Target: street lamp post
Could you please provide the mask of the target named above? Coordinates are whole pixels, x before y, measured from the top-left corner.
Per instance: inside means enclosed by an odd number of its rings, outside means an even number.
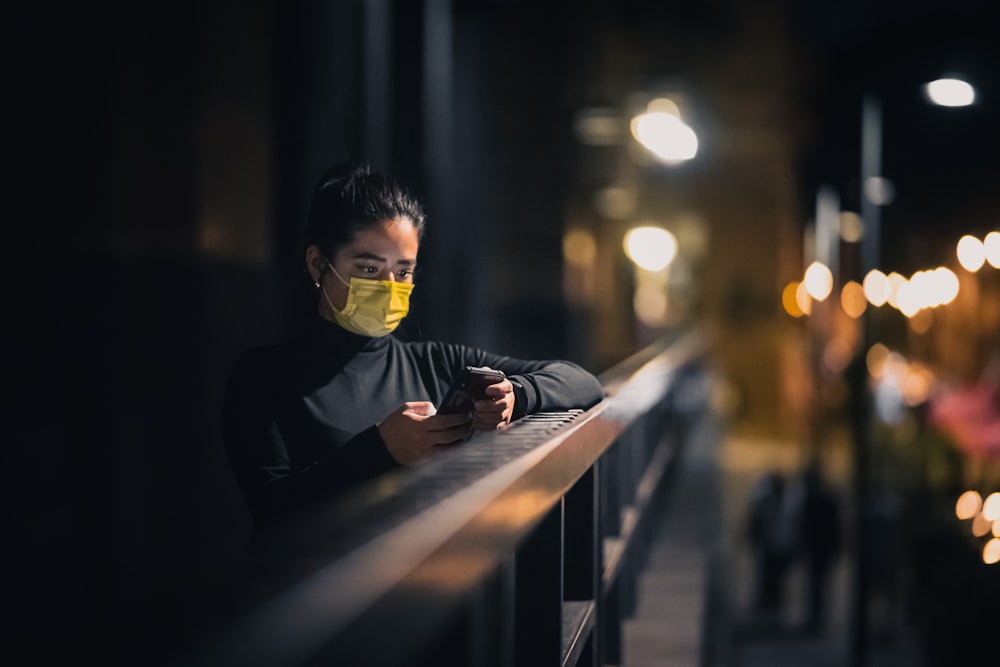
[[[855,553],[852,583],[850,641],[851,664],[860,667],[867,665],[868,643],[868,603],[869,579],[867,551],[868,545],[866,508],[868,503],[869,454],[871,447],[871,398],[867,381],[866,352],[875,342],[870,309],[866,308],[859,319],[860,333],[860,352],[850,370],[853,401],[854,448],[852,453],[855,547]],[[862,278],[878,266],[881,239],[880,198],[877,191],[881,184],[882,122],[881,101],[873,94],[866,94],[862,100],[861,119],[861,161],[860,165],[861,213],[864,231],[860,240],[860,273]]]
[[[869,617],[868,596],[870,587],[867,551],[869,547],[868,531],[869,519],[867,511],[869,500],[870,454],[873,437],[872,403],[868,381],[865,355],[876,341],[870,309],[866,308],[859,319],[861,348],[850,371],[853,423],[853,496],[855,516],[855,558],[852,583],[850,646],[851,665],[863,667],[867,664],[869,643],[868,630]],[[879,266],[881,237],[881,206],[888,201],[888,185],[882,176],[883,116],[881,101],[874,93],[863,96],[861,112],[860,180],[863,232],[860,242],[860,271],[862,279]],[[975,91],[968,83],[955,79],[942,79],[927,85],[927,95],[933,104],[949,107],[969,106],[975,102]]]

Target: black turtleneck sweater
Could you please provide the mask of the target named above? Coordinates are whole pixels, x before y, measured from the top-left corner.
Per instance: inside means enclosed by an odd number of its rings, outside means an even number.
[[[238,483],[257,521],[273,518],[295,508],[331,496],[345,488],[398,466],[387,450],[375,426],[406,401],[429,401],[438,405],[458,371],[468,365],[487,366],[504,371],[512,381],[524,387],[516,392],[514,418],[541,411],[588,408],[602,399],[602,389],[594,375],[567,361],[529,361],[500,356],[469,347],[439,342],[404,342],[391,335],[377,338],[354,335],[334,323],[318,318],[284,343],[250,350],[239,358],[230,375],[223,408],[223,434],[229,459]]]

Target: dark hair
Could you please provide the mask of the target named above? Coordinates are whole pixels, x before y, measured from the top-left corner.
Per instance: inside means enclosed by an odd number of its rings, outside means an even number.
[[[386,175],[372,172],[367,165],[339,164],[326,171],[313,192],[305,238],[305,247],[315,245],[331,258],[339,248],[350,243],[356,233],[387,220],[407,217],[413,224],[420,239],[423,235],[425,215],[421,204],[394,180]]]

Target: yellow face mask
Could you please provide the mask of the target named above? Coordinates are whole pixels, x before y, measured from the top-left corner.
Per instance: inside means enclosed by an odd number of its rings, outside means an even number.
[[[342,278],[331,265],[334,275],[348,286],[348,297],[344,308],[340,310],[333,306],[324,288],[320,288],[338,324],[352,333],[373,337],[381,337],[387,335],[396,329],[409,310],[409,298],[414,286],[412,283],[376,280],[352,277],[349,283]]]

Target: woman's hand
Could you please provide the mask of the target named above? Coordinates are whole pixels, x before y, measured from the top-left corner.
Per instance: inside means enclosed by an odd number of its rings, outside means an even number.
[[[508,425],[514,410],[515,397],[513,391],[513,386],[509,380],[505,379],[498,383],[488,386],[485,391],[489,398],[475,401],[474,406],[474,427],[479,430],[493,430]]]
[[[409,466],[415,465],[430,457],[434,452],[435,448],[460,443],[470,435],[472,430],[471,416],[467,414],[457,414],[437,415],[433,404],[425,401],[406,402],[377,425],[377,429],[387,449],[394,459],[401,464]]]

